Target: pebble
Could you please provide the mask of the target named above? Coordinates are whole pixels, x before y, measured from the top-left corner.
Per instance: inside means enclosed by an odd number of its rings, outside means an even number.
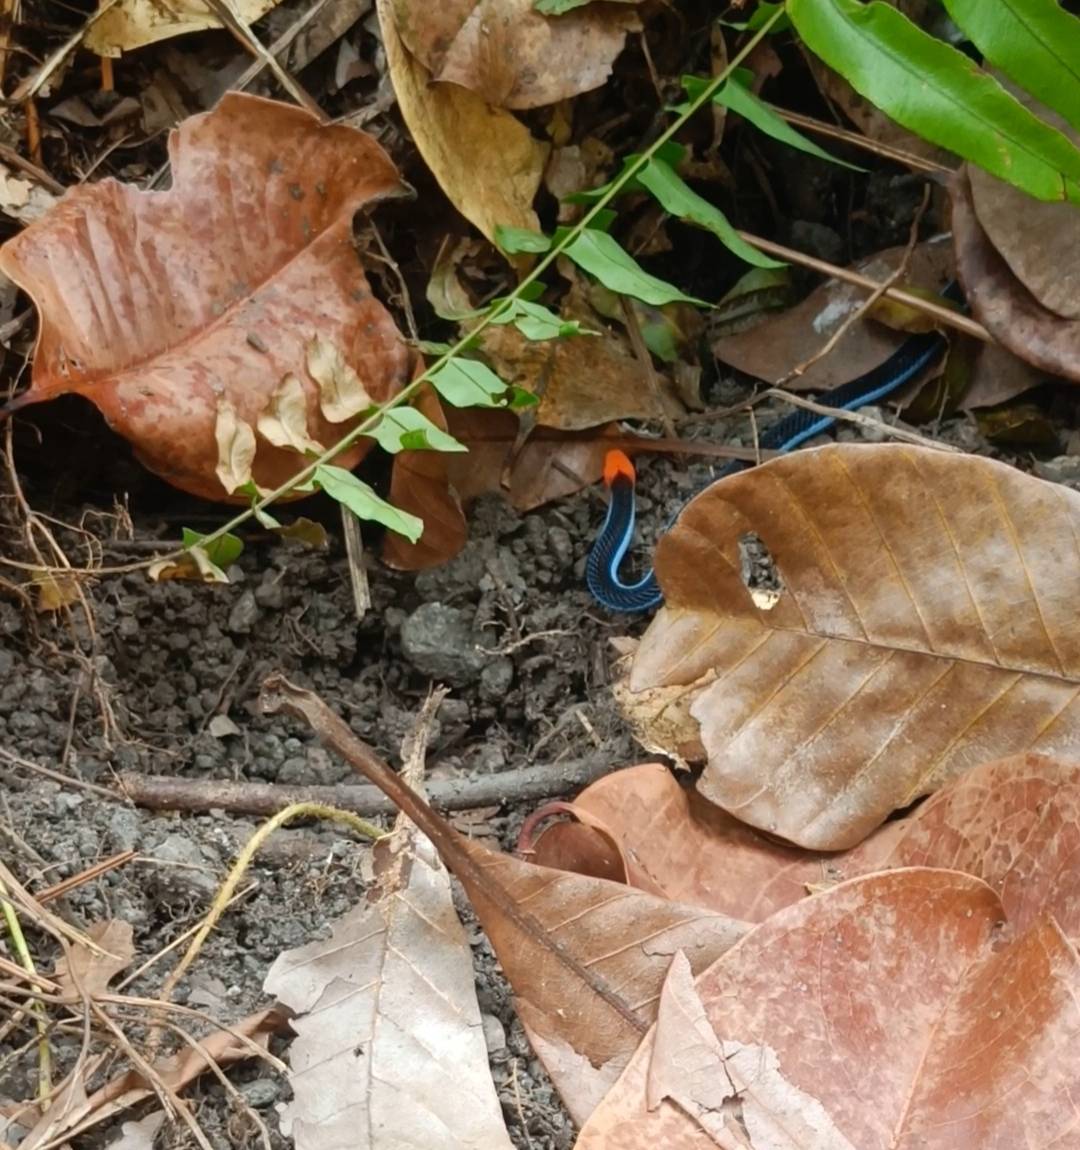
[[[255,595],[250,589],[246,589],[241,594],[229,613],[227,624],[227,631],[236,634],[248,634],[253,630],[259,616],[259,609]]]
[[[192,898],[209,898],[216,894],[219,884],[211,865],[211,861],[197,844],[182,835],[172,834],[167,837],[150,853],[155,862],[166,865],[154,866],[151,871],[154,885],[165,901]]]
[[[471,613],[433,601],[418,607],[402,624],[400,636],[403,656],[414,668],[429,678],[457,686],[465,685],[478,679],[492,656],[478,647],[479,636],[474,632]]]
[[[1034,468],[1035,472],[1039,477],[1049,481],[1069,485],[1080,484],[1080,456],[1066,455],[1043,461],[1037,461]]]
[[[267,1108],[277,1101],[280,1094],[280,1086],[275,1080],[268,1078],[259,1078],[239,1086],[239,1092],[248,1104],[255,1109]]]
[[[114,812],[108,820],[108,837],[114,849],[118,852],[136,849],[140,841],[141,821],[138,813],[133,809],[123,808]]]
[[[493,1061],[503,1061],[507,1056],[507,1041],[505,1029],[499,1019],[494,1014],[482,1013],[481,1020],[485,1039],[489,1054]]]
[[[493,702],[505,697],[512,683],[514,674],[514,663],[507,655],[493,659],[482,671],[480,677],[480,695],[486,701]]]

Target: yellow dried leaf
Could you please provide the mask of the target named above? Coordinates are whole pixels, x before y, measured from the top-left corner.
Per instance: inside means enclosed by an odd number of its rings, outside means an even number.
[[[307,346],[307,370],[320,389],[320,408],[325,418],[332,423],[344,422],[372,405],[372,401],[355,370],[347,363],[341,350],[333,344],[316,335]]]
[[[118,4],[91,25],[84,38],[85,48],[99,55],[118,56],[123,52],[186,33],[221,27],[221,23],[205,0],[171,0],[165,5],[159,0],[121,0]],[[231,0],[231,8],[240,21],[249,25],[274,8],[281,0]]]
[[[75,577],[42,569],[34,571],[31,577],[37,589],[37,600],[34,608],[40,613],[44,613],[58,610],[75,602],[78,598],[78,586]]]
[[[255,434],[251,426],[239,419],[235,408],[231,401],[223,397],[218,400],[215,433],[218,452],[216,475],[229,495],[252,480],[251,470],[256,450]]]
[[[164,559],[151,564],[147,571],[151,580],[157,582],[176,580],[186,580],[213,583],[228,583],[229,579],[225,572],[211,561],[204,549],[196,546],[188,548],[181,556],[174,559]]]
[[[298,377],[290,373],[285,375],[281,383],[272,395],[266,411],[258,417],[257,431],[272,444],[279,447],[291,447],[300,453],[313,452],[317,454],[323,450],[322,446],[309,435],[307,402],[302,383]]]
[[[526,127],[510,113],[493,107],[469,89],[450,83],[432,84],[431,73],[407,51],[398,34],[391,0],[377,0],[377,8],[389,70],[402,115],[425,162],[454,206],[493,243],[497,224],[539,230],[539,221],[532,207],[548,154],[548,146],[534,139]]]

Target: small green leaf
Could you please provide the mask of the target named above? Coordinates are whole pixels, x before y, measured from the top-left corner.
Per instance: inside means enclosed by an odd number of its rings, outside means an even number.
[[[429,380],[443,398],[456,407],[489,407],[500,406],[508,386],[489,368],[480,361],[456,358],[443,364],[428,375]]]
[[[565,320],[545,306],[520,299],[512,300],[511,305],[490,321],[495,325],[513,324],[528,340],[541,341],[583,335],[593,335],[598,334],[581,327],[578,320]]]
[[[182,544],[185,549],[190,550],[198,548],[216,568],[225,569],[236,562],[243,550],[243,541],[229,533],[206,543],[207,536],[186,527],[182,529]]]
[[[372,488],[345,469],[324,463],[316,469],[314,478],[316,483],[327,495],[348,508],[359,518],[378,522],[401,534],[414,543],[420,538],[424,528],[422,520],[395,507],[378,496]]]
[[[927,34],[883,0],[863,4],[855,0],[788,0],[787,11],[806,47],[844,77],[863,96],[898,123],[926,139],[952,151],[1040,200],[1080,200],[1080,152],[1066,137],[1033,115],[963,53]]]
[[[421,340],[416,340],[413,345],[422,353],[426,355],[441,356],[450,353],[452,349],[452,345],[448,343],[444,342]]]
[[[706,302],[684,294],[673,285],[649,274],[606,233],[585,229],[563,250],[566,256],[613,291],[658,305],[679,300],[708,307]]]
[[[512,385],[509,394],[509,406],[511,410],[517,411],[526,409],[537,406],[540,401],[536,395],[516,385]]]
[[[591,2],[591,0],[534,0],[534,9],[538,12],[545,15],[560,15],[577,8],[582,7]]]
[[[394,454],[402,450],[432,450],[444,452],[467,452],[467,448],[453,437],[441,429],[417,409],[406,406],[387,409],[375,427],[364,434],[374,439],[389,453]]]
[[[541,253],[549,250],[552,242],[550,238],[541,233],[525,228],[497,225],[495,231],[495,238],[498,245],[504,252],[513,253],[525,252],[532,253]]]
[[[735,255],[754,266],[765,268],[779,268],[785,264],[760,252],[741,238],[721,211],[695,192],[664,162],[653,158],[638,175],[638,179],[666,211],[679,218],[709,230]]]
[[[949,14],[987,60],[1044,103],[1064,116],[1074,128],[1080,129],[1080,20],[1066,11],[1057,0],[942,0]]]
[[[849,163],[834,156],[797,131],[750,91],[746,84],[753,78],[751,72],[739,68],[718,90],[712,98],[714,103],[725,106],[751,123],[761,131],[780,142],[826,161],[857,171],[865,170],[857,165]],[[691,101],[697,98],[708,85],[709,81],[693,76],[682,76],[682,83]]]

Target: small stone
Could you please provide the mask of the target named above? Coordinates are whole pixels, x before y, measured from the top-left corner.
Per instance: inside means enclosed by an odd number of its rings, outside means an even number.
[[[548,532],[548,548],[560,568],[566,569],[572,565],[574,557],[574,549],[570,534],[565,528],[558,526],[552,526]]]
[[[181,835],[171,834],[149,853],[158,865],[150,868],[151,882],[156,892],[166,902],[185,901],[193,897],[200,899],[212,898],[217,893],[218,883],[210,860],[197,844]]]
[[[415,669],[431,679],[459,686],[474,682],[492,657],[478,645],[479,636],[473,630],[471,615],[462,610],[434,602],[422,605],[406,619],[401,628],[401,643],[403,656]]]
[[[1066,455],[1043,461],[1036,461],[1034,468],[1035,472],[1039,477],[1052,482],[1064,484],[1071,486],[1080,484],[1080,456]]]
[[[277,1082],[268,1078],[260,1078],[244,1084],[239,1087],[239,1092],[250,1106],[256,1109],[264,1109],[276,1102],[280,1094],[280,1088]]]
[[[490,1057],[494,1060],[500,1060],[505,1058],[507,1053],[507,1041],[505,1029],[502,1023],[494,1014],[482,1013],[481,1017],[483,1032]]]
[[[216,714],[210,721],[207,728],[210,735],[219,739],[229,736],[237,736],[241,734],[241,730],[229,716],[224,714]]]
[[[227,631],[236,634],[248,634],[253,630],[259,616],[259,610],[254,593],[250,589],[246,589],[241,594],[229,613],[227,624]]]
[[[514,669],[513,661],[509,657],[503,656],[495,659],[484,668],[480,676],[480,694],[485,701],[493,702],[505,697],[513,681]]]
[[[270,610],[281,610],[285,604],[285,597],[283,584],[279,576],[260,585],[254,592],[254,600],[260,607]]]

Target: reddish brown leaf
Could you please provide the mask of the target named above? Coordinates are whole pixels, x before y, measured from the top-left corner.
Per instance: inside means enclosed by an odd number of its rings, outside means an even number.
[[[387,532],[382,543],[382,558],[390,566],[399,570],[421,570],[446,562],[459,552],[468,538],[468,530],[458,494],[449,481],[452,454],[429,450],[405,450],[394,458],[389,497],[394,506],[418,516],[424,524],[423,534],[415,544],[396,532]],[[447,430],[449,421],[433,388],[425,385],[414,405],[440,429]]]
[[[747,330],[717,340],[711,349],[719,360],[743,372],[775,385],[819,352],[845,321],[866,301],[867,291],[841,280],[830,280],[816,289],[796,307],[765,319]],[[865,317],[850,325],[833,350],[785,385],[793,390],[829,390],[843,385],[883,363],[909,336]],[[904,284],[939,292],[949,277],[950,252],[944,243],[925,243],[914,249]],[[853,269],[881,283],[897,269],[906,249],[898,246],[856,263]]]
[[[951,180],[953,233],[958,273],[974,315],[1001,343],[1019,357],[1053,374],[1080,382],[1080,319],[1066,319],[1042,306],[1012,271],[1005,259],[989,240],[975,212],[970,181],[964,171]]]
[[[263,710],[284,710],[306,720],[320,737],[388,795],[431,838],[443,860],[461,882],[515,992],[518,1009],[571,1111],[581,1119],[632,1054],[654,1014],[666,968],[676,951],[684,950],[694,970],[701,970],[742,935],[745,924],[610,882],[543,868],[488,849],[464,837],[422,801],[315,696],[274,675],[263,686]]]
[[[692,1147],[818,1147],[830,1150],[990,1150],[1079,1145],[1073,1099],[1080,1088],[1080,962],[1052,920],[1043,919],[1016,943],[1000,949],[994,945],[1002,906],[978,879],[948,871],[910,869],[857,879],[780,912],[751,932],[696,980],[697,997],[717,1044],[710,1050],[697,1025],[686,1038],[699,1074],[671,1073],[672,1048],[660,1046],[660,1027],[644,1041],[626,1072],[582,1130],[578,1150],[680,1150]],[[693,1020],[696,1013],[684,979],[670,988],[683,1018]],[[649,1082],[679,1097],[650,1108]]]
[[[813,849],[841,849],[861,840],[888,815],[989,757],[1029,751],[1070,756],[1080,750],[1080,635],[1073,619],[1080,596],[1080,495],[990,460],[906,446],[836,445],[772,460],[756,470],[719,481],[690,502],[657,548],[656,572],[667,599],[636,652],[625,698],[651,691],[652,714],[675,712],[681,723],[655,732],[650,744],[693,739],[695,723],[709,761],[699,786],[705,797],[757,827]],[[740,539],[756,532],[771,555],[784,590],[757,602],[741,577]]]
[[[188,492],[219,500],[228,494],[217,474],[219,449],[215,434],[221,411],[233,411],[240,426],[253,430],[290,372],[303,382],[309,437],[325,446],[339,439],[354,421],[334,422],[323,413],[318,388],[308,369],[308,348],[316,337],[342,354],[376,403],[394,393],[407,377],[408,353],[388,313],[373,296],[351,244],[352,215],[363,205],[399,193],[401,186],[391,161],[372,138],[344,126],[324,125],[299,108],[230,92],[212,112],[187,120],[170,138],[173,189],[149,193],[109,180],[70,189],[53,211],[0,248],[0,268],[32,296],[42,318],[31,389],[16,401],[16,407],[73,392],[93,401],[149,468]],[[254,481],[271,488],[293,475],[306,461],[294,447],[275,447],[260,434],[255,438]],[[364,451],[356,446],[336,461],[352,467]]]
[[[446,0],[434,6],[419,0],[393,0],[394,14],[401,39],[436,79],[470,89],[494,106],[523,109],[554,103],[600,86],[606,79],[629,31],[641,27],[632,8],[638,0],[588,5],[551,18],[536,11],[532,0]]]
[[[1080,845],[1080,766],[1037,755],[1022,755],[977,766],[946,786],[905,819],[885,824],[851,851],[823,855],[788,847],[769,839],[680,786],[667,768],[652,763],[616,772],[591,785],[567,808],[588,824],[559,823],[540,834],[530,856],[537,864],[588,873],[605,864],[611,871],[613,852],[623,866],[620,880],[664,897],[709,908],[745,921],[760,922],[779,909],[805,897],[808,891],[883,869],[922,866],[959,870],[982,879],[998,894],[1015,929],[1022,932],[1043,914],[1051,914],[1069,938],[1080,941],[1080,888],[1074,881],[1073,860]]]

